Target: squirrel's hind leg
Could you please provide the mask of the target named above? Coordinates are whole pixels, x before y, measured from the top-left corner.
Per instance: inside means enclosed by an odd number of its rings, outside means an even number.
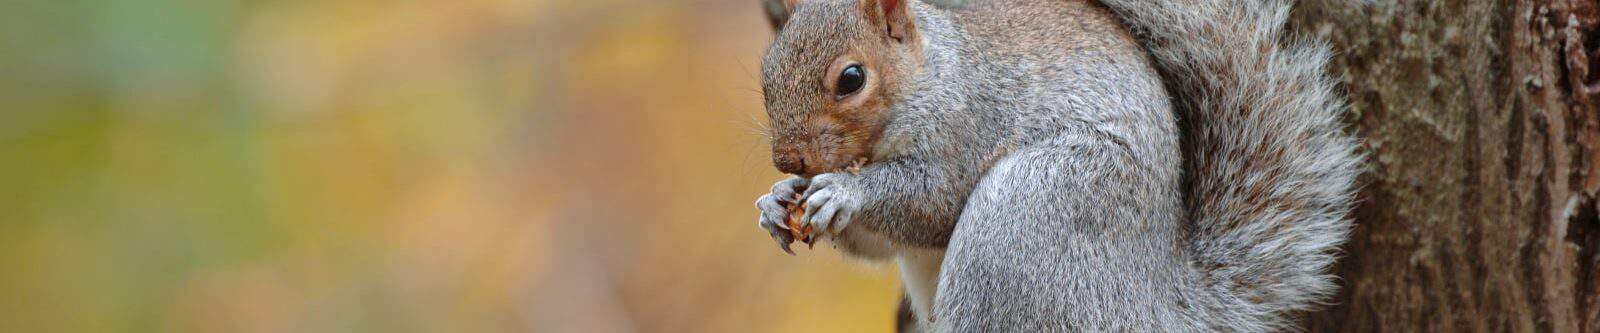
[[[969,198],[950,241],[940,274],[933,313],[938,331],[1055,331],[1065,329],[1093,331],[1190,331],[1180,311],[1184,292],[1172,287],[1183,284],[1173,280],[1190,278],[1178,246],[1182,207],[1175,179],[1162,179],[1134,160],[1123,147],[1101,134],[1068,134],[1017,150],[992,167]]]

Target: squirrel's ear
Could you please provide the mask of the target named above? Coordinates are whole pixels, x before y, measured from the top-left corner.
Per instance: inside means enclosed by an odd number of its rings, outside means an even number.
[[[795,6],[799,0],[762,0],[763,6],[770,24],[775,31],[780,30],[794,10]]]
[[[885,30],[890,37],[903,42],[907,37],[914,33],[915,27],[910,11],[905,4],[906,0],[861,0],[861,8],[874,23]]]

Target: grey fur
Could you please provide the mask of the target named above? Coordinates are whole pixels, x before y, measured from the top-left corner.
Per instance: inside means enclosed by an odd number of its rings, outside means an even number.
[[[1356,179],[1364,159],[1357,151],[1357,140],[1343,131],[1344,102],[1324,68],[1330,52],[1322,42],[1283,33],[1294,0],[1208,0],[1204,1],[1100,0],[1140,33],[1143,41],[1164,72],[1167,85],[1177,96],[1179,111],[1184,113],[1186,192],[1192,230],[1186,247],[1191,254],[1191,264],[1203,272],[1198,287],[1211,297],[1194,299],[1198,312],[1206,315],[1209,327],[1241,331],[1285,330],[1289,313],[1309,309],[1337,288],[1326,271],[1336,258],[1337,247],[1345,242],[1352,225],[1348,218]]]
[[[1347,213],[1360,159],[1338,119],[1344,107],[1322,69],[1328,52],[1318,43],[1283,39],[1282,26],[1291,3],[1285,0],[1100,0],[1116,17],[1097,4],[1079,1],[997,0],[968,2],[956,10],[911,3],[924,44],[921,70],[896,87],[891,116],[872,152],[873,161],[858,174],[825,173],[805,184],[810,210],[827,212],[806,217],[847,253],[872,258],[894,257],[906,252],[946,249],[931,312],[915,314],[923,327],[944,331],[1034,331],[1121,330],[1156,331],[1267,331],[1285,329],[1287,314],[1308,308],[1334,289],[1326,270],[1350,228]],[[851,24],[859,19],[851,2],[810,0],[798,7],[769,51],[762,70],[773,131],[800,131],[806,120],[805,79],[819,76]],[[802,181],[789,180],[761,199],[762,226],[775,232],[782,200]]]
[[[785,3],[786,0],[761,0],[763,11],[769,22],[774,29],[778,29],[782,27],[787,20],[790,14]],[[959,8],[966,1],[960,0],[921,0],[924,2],[942,8],[952,9]]]

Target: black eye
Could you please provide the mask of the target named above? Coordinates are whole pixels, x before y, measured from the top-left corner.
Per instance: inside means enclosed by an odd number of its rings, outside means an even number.
[[[863,87],[865,80],[864,72],[860,65],[850,65],[844,69],[840,74],[836,86],[836,95],[841,97],[855,93]]]

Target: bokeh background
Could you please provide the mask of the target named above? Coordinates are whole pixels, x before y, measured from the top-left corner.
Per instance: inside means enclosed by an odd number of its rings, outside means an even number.
[[[763,136],[758,74],[761,50],[772,37],[755,0],[634,1],[558,0],[255,0],[67,0],[0,3],[0,332],[750,332],[888,331],[898,296],[892,267],[849,262],[829,247],[784,256],[755,224],[754,199],[781,176],[771,168]]]

